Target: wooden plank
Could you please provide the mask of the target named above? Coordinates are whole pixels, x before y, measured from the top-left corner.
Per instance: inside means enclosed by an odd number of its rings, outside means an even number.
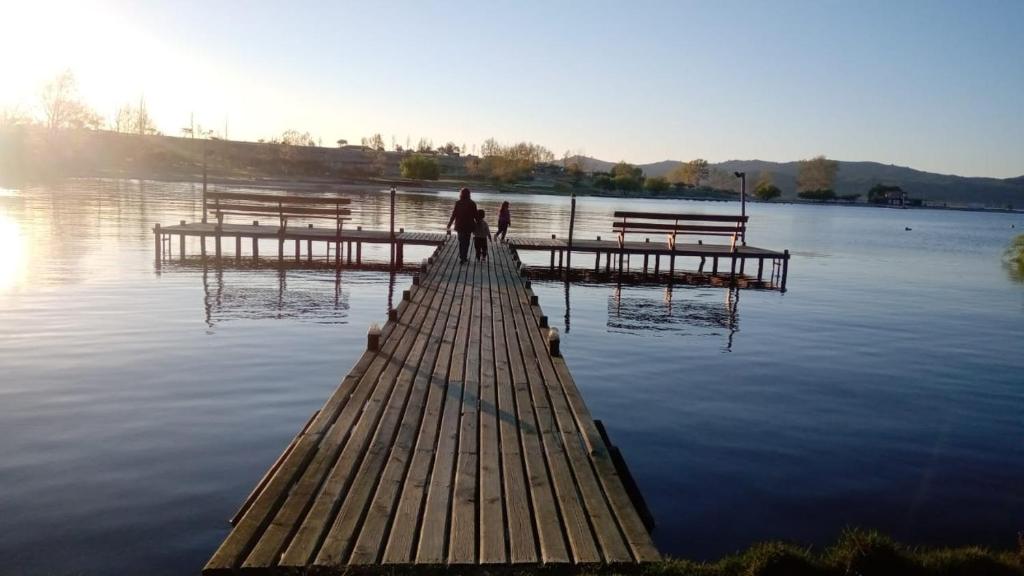
[[[657,561],[660,557],[641,519],[621,482],[606,445],[604,443],[563,358],[546,355],[547,359],[557,375],[551,382],[560,384],[561,394],[552,386],[553,397],[559,398],[563,395],[584,443],[584,447],[600,480],[609,504],[612,509],[635,559],[642,562]],[[531,312],[534,320],[539,327],[541,313],[539,307],[531,307]],[[533,338],[535,345],[544,345],[541,339]],[[564,421],[565,426],[571,426],[570,422]],[[525,305],[527,301],[520,301]]]
[[[332,218],[339,216],[347,216],[351,214],[351,209],[341,209],[298,206],[280,206],[276,204],[270,205],[244,204],[232,202],[225,202],[214,205],[209,205],[206,210],[211,213],[236,214],[269,214],[273,215],[282,214],[286,216],[301,216],[305,215],[314,216],[319,215]],[[346,217],[341,219],[348,220]]]
[[[446,561],[446,545],[448,541],[448,531],[441,528],[449,526],[455,463],[459,439],[461,414],[466,376],[466,354],[470,331],[463,327],[457,333],[451,359],[448,388],[443,411],[440,432],[435,449],[435,456],[421,522],[426,529],[421,531],[416,553],[416,563],[441,564]],[[469,326],[473,308],[476,304],[470,290],[461,307],[460,326]]]
[[[300,439],[281,467],[238,522],[208,563],[203,571],[229,570],[239,566],[286,497],[293,484],[309,463],[321,434],[334,420],[358,390],[356,386],[377,357],[377,353],[367,351],[361,357],[354,368],[343,380],[329,401],[319,412],[305,434]],[[389,322],[382,331],[382,343],[394,331],[395,325]]]
[[[441,304],[446,293],[447,275],[443,274],[424,280],[418,291],[427,291],[434,297],[426,299],[427,315],[422,322],[411,327],[415,337],[411,348],[405,356],[405,363],[398,375],[397,381],[370,445],[331,528],[324,539],[314,562],[317,566],[338,566],[344,562],[356,540],[370,499],[379,483],[380,475],[388,459],[408,401],[413,401],[414,382],[424,360],[431,335],[439,318],[442,326],[445,320],[440,314]],[[425,392],[425,385],[419,388],[418,392]],[[429,361],[429,367],[433,367],[433,361]]]
[[[568,460],[571,471],[605,561],[611,563],[631,562],[632,558],[625,541],[610,510],[601,486],[586,453],[582,436],[567,401],[557,376],[554,371],[546,340],[536,320],[525,287],[518,292],[519,305],[528,324],[524,332],[523,346],[532,348],[538,360],[543,388],[535,391],[535,404],[538,396],[545,396],[555,420],[553,426],[557,431]]]
[[[470,264],[473,268],[471,293],[473,301],[466,352],[465,385],[463,395],[454,489],[452,495],[451,525],[447,559],[449,564],[468,564],[477,562],[478,488],[479,456],[479,400],[481,377],[481,325],[483,302],[481,296],[484,266],[479,260]]]
[[[507,289],[508,271],[498,263],[506,256],[498,254],[499,250],[493,248],[491,257],[495,260],[491,288],[495,368],[495,386],[496,390],[495,411],[498,416],[500,439],[501,467],[507,523],[509,551],[508,560],[513,564],[536,563],[538,558],[530,495],[525,482],[527,466],[521,446],[520,423],[515,402],[503,306],[503,286]],[[551,514],[557,523],[556,511],[550,510]],[[560,532],[556,535],[561,540]]]
[[[366,433],[366,428],[355,426],[356,422],[365,417],[368,406],[378,406],[371,400],[379,400],[381,395],[390,391],[390,386],[377,384],[383,372],[395,364],[390,358],[398,352],[398,347],[406,338],[411,323],[408,317],[422,314],[423,306],[414,305],[404,309],[398,319],[397,325],[382,342],[381,353],[376,356],[364,375],[359,380],[352,395],[328,430],[322,443],[307,471],[292,490],[285,504],[245,563],[245,567],[259,567],[275,561],[282,549],[286,550],[281,564],[296,565],[296,558],[305,558],[299,562],[304,565],[311,557],[326,524],[333,511],[342,487],[334,476],[344,474],[340,468],[348,463],[341,458],[355,449],[349,437]],[[424,293],[420,291],[413,303]],[[355,439],[356,444],[362,440],[361,436]],[[314,420],[313,427],[319,423]]]
[[[428,290],[417,290],[411,304],[398,318],[399,327],[391,337],[383,343],[383,353],[379,355],[360,383],[367,386],[359,389],[361,393],[351,399],[327,435],[330,440],[330,456],[341,450],[335,463],[329,458],[324,459],[324,466],[331,464],[330,473],[321,482],[311,481],[305,491],[292,491],[305,506],[295,511],[288,509],[291,516],[302,517],[301,523],[281,557],[280,564],[286,566],[306,566],[319,548],[320,540],[340,504],[341,496],[347,488],[358,459],[365,451],[369,436],[376,424],[385,400],[390,394],[400,362],[411,341],[409,327],[421,322],[427,308],[419,303]],[[311,505],[307,502],[310,496],[316,496]],[[294,526],[295,522],[283,522],[284,525]],[[302,512],[308,505],[308,512]]]
[[[674,220],[701,221],[736,222],[747,222],[750,216],[740,216],[716,214],[674,213],[663,213],[620,211],[615,211],[613,217],[617,218],[661,219]]]
[[[455,309],[456,295],[460,298],[464,283],[462,278],[467,267],[457,267],[448,270],[443,301],[440,307],[440,316],[431,333],[427,350],[414,384],[414,393],[407,406],[397,438],[364,523],[361,528],[349,561],[350,565],[366,565],[378,562],[385,543],[385,537],[393,519],[397,518],[397,500],[407,479],[407,474],[416,453],[417,434],[426,426],[432,426],[436,429],[436,419],[429,423],[427,416],[427,406],[437,406],[443,392],[444,378],[448,363],[448,356],[444,354],[444,344],[446,337],[450,347],[458,319]]]
[[[420,520],[435,458],[435,446],[441,432],[444,408],[448,405],[447,399],[454,394],[461,395],[461,389],[449,388],[451,362],[458,334],[466,330],[463,320],[462,307],[469,304],[463,295],[468,286],[465,279],[469,266],[459,266],[461,272],[450,314],[451,319],[446,327],[430,382],[430,389],[412,460],[404,480],[401,495],[384,552],[383,559],[384,564],[412,563],[415,559],[418,537],[421,524]],[[427,529],[438,530],[437,525]],[[434,267],[441,265],[435,261]],[[449,256],[455,261],[454,254]]]
[[[736,226],[694,225],[677,225],[658,223],[636,222],[612,222],[612,228],[618,230],[625,229],[627,234],[631,231],[635,231],[639,233],[643,231],[656,232],[679,232],[700,233],[710,235],[731,235],[744,229]]]
[[[207,196],[207,205],[211,204],[210,200],[235,200],[265,202],[281,202],[301,204],[349,204],[353,201],[347,197],[323,195],[322,196],[312,195],[270,194],[218,191],[208,191]]]
[[[484,277],[481,290],[481,365],[479,407],[480,452],[479,475],[479,563],[484,564],[503,564],[507,562],[506,544],[508,528],[503,508],[503,499],[498,410],[496,390],[496,349],[492,292],[496,278],[495,261],[498,251],[494,243],[489,243],[487,259],[483,268]]]
[[[501,268],[503,273],[499,288],[511,374],[513,382],[514,396],[520,428],[520,434],[535,520],[536,532],[542,560],[546,563],[567,563],[572,559],[569,550],[555,493],[530,395],[530,385],[526,370],[526,364],[519,342],[517,320],[513,312],[514,280],[520,274],[510,258],[503,258]]]

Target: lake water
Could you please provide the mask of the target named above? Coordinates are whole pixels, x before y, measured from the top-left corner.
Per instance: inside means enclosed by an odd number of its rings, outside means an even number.
[[[622,451],[659,525],[653,535],[663,552],[695,558],[713,558],[767,538],[826,544],[846,525],[879,528],[911,543],[1013,546],[1024,522],[1024,287],[1001,268],[1000,253],[1015,233],[1024,232],[1024,215],[814,206],[752,204],[749,244],[792,251],[788,292],[678,286],[639,287],[535,282],[541,304],[563,334],[563,351],[590,408]],[[57,186],[0,190],[0,546],[4,574],[94,575],[115,573],[196,574],[229,529],[227,519],[314,410],[318,409],[363,350],[367,325],[384,320],[390,299],[410,284],[410,276],[376,272],[210,268],[170,265],[154,268],[152,224],[198,219],[200,192],[196,185],[129,181],[70,181]],[[738,204],[580,198],[577,224],[580,236],[610,235],[611,213],[617,209],[736,213]],[[567,198],[511,195],[515,234],[564,234],[569,218]],[[399,194],[398,221],[409,230],[437,230],[446,219],[454,194]],[[355,224],[384,229],[388,216],[387,193],[356,194]],[[500,197],[477,195],[493,219]],[[383,251],[366,250],[364,257],[385,258]],[[426,253],[409,249],[408,262]]]

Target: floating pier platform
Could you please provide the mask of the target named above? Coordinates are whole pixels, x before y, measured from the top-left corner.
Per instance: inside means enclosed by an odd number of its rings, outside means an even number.
[[[594,259],[592,271],[610,273],[641,273],[645,276],[649,274],[654,278],[664,274],[669,278],[677,277],[682,270],[677,264],[677,259],[689,258],[696,266],[681,276],[689,282],[705,281],[713,285],[739,279],[743,285],[762,287],[775,287],[785,290],[788,273],[789,251],[777,251],[745,245],[690,243],[677,243],[670,245],[666,242],[632,241],[605,240],[600,239],[590,240],[556,238],[546,238],[510,236],[507,242],[518,251],[550,252],[550,270],[561,271],[571,267],[571,254],[584,254]],[[756,268],[747,278],[746,265],[751,260]],[[639,260],[635,264],[631,261],[634,257]]]
[[[233,528],[203,570],[204,574],[236,573],[343,573],[356,569],[439,567],[486,570],[544,565],[580,566],[633,565],[660,558],[627,485],[631,485],[591,416],[560,352],[558,334],[548,323],[512,249],[491,242],[488,261],[459,264],[455,239],[442,239],[382,328],[369,332],[366,351],[325,404],[301,430],[235,515]]]

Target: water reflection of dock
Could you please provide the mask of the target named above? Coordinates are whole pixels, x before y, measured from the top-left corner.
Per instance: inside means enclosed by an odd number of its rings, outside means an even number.
[[[275,274],[251,274],[241,270],[226,270],[222,267],[212,268],[202,267],[205,319],[210,326],[223,321],[249,319],[294,319],[318,323],[337,324],[345,323],[349,308],[347,293],[343,289],[343,273],[293,272],[283,268],[277,269]]]
[[[647,292],[625,294],[622,288],[615,288],[608,298],[608,329],[614,332],[641,334],[654,334],[710,335],[727,334],[727,351],[732,348],[733,339],[739,328],[738,310],[740,289],[730,288],[723,291],[723,300],[719,301],[687,290],[681,296],[668,285],[660,298],[651,298]]]

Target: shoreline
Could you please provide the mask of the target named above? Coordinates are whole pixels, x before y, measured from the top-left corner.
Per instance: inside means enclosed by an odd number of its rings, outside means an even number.
[[[452,180],[422,181],[392,178],[282,177],[259,177],[221,176],[207,176],[207,185],[274,190],[287,190],[299,192],[339,192],[349,190],[387,189],[392,186],[411,192],[455,192],[462,186],[470,187],[474,191],[492,194],[512,194],[556,196],[570,197],[574,192],[577,197],[587,197],[629,200],[682,200],[706,202],[739,202],[739,198],[714,198],[702,196],[634,194],[625,195],[599,192],[589,189],[564,192],[541,186],[518,186],[511,188],[503,188],[489,183],[469,180]],[[747,198],[749,204],[819,206],[836,206],[899,210],[928,210],[1018,214],[1024,214],[1024,209],[1015,209],[991,207],[947,206],[913,206],[899,207],[877,204],[850,202],[821,202],[790,199],[766,201]],[[92,174],[64,175],[65,179],[118,179],[201,184],[203,180],[202,174],[178,173],[155,173],[144,176],[136,174],[97,172]]]

